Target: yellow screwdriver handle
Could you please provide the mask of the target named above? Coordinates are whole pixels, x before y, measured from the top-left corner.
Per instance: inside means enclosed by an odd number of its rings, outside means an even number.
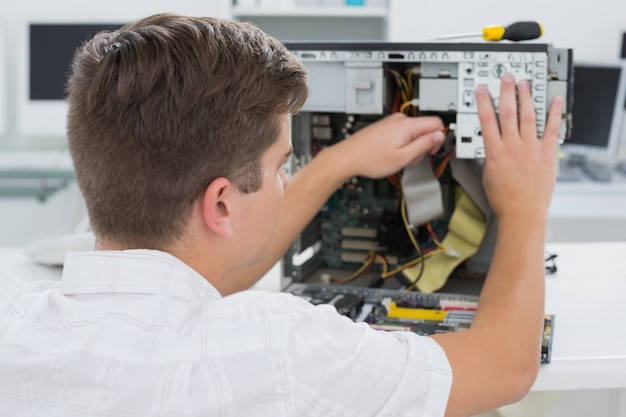
[[[543,35],[544,32],[543,27],[540,23],[532,21],[523,21],[519,22],[516,22],[506,27],[499,25],[488,26],[483,29],[483,39],[489,41],[499,41],[504,39],[514,41],[520,41],[536,39]]]
[[[483,39],[489,41],[498,41],[502,40],[504,35],[506,31],[505,27],[496,25],[488,26],[483,29]]]

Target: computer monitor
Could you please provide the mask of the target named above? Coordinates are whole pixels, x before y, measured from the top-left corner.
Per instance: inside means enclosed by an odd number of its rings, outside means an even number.
[[[114,28],[136,19],[156,13],[167,12],[201,16],[227,16],[230,5],[226,2],[212,2],[204,0],[187,0],[183,2],[173,2],[169,0],[112,0],[100,4],[78,5],[74,0],[59,0],[52,2],[41,2],[40,7],[35,8],[28,4],[16,4],[10,24],[12,30],[10,47],[15,50],[15,83],[15,99],[17,136],[64,139],[67,107],[64,97],[65,83],[70,70],[69,66],[75,49],[85,40],[100,29]]]
[[[65,100],[65,86],[70,70],[70,64],[75,50],[85,41],[101,30],[114,30],[122,26],[125,22],[119,21],[47,21],[29,21],[24,24],[24,43],[21,51],[23,55],[22,63],[24,67],[20,77],[18,100],[18,129],[21,134],[28,136],[64,137],[67,106]]]
[[[561,149],[566,157],[575,157],[590,158],[597,157],[610,159],[616,157],[620,142],[626,92],[626,67],[624,63],[619,61],[592,61],[588,62],[574,62],[574,97],[571,135],[563,145]]]

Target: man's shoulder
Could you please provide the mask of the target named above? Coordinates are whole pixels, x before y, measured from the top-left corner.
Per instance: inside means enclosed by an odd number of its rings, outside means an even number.
[[[0,304],[5,304],[8,302],[13,302],[22,299],[27,296],[31,295],[35,295],[42,294],[52,291],[58,290],[60,287],[60,281],[43,280],[39,280],[25,285],[21,287],[6,297],[0,300]]]
[[[248,309],[255,309],[255,308],[267,310],[268,309],[279,311],[292,311],[293,308],[309,308],[313,306],[304,300],[289,293],[269,291],[265,290],[247,290],[224,297],[221,301],[232,305],[240,305]]]
[[[26,303],[33,302],[38,299],[39,296],[58,290],[60,286],[60,282],[56,281],[42,280],[41,281],[37,281],[27,284],[5,297],[0,299],[0,317],[4,316],[5,312],[14,308],[19,304],[26,302]]]

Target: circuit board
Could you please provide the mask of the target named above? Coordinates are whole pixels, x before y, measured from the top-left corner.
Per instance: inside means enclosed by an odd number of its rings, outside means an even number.
[[[301,286],[295,285],[287,291],[310,302],[315,305],[326,304],[334,306],[339,313],[355,321],[367,322],[374,329],[384,331],[408,331],[425,336],[436,334],[465,331],[471,327],[478,301],[476,297],[453,294],[425,294],[410,292],[402,294],[381,292],[367,294],[353,289],[319,286]],[[541,351],[541,364],[550,364],[555,318],[550,314],[545,314],[544,321]]]
[[[298,282],[317,277],[313,272],[323,268],[334,270],[331,279],[342,280],[360,270],[365,264],[367,272],[376,273],[394,270],[401,271],[398,267],[419,258],[421,254],[436,248],[438,238],[446,235],[450,217],[454,209],[454,180],[446,163],[451,150],[443,150],[430,158],[430,164],[439,171],[438,180],[441,185],[445,216],[418,227],[411,233],[420,247],[415,247],[407,231],[407,225],[401,214],[403,202],[402,197],[401,172],[379,179],[352,177],[334,192],[292,247],[285,263],[286,275]],[[379,119],[379,116],[365,115],[350,115],[342,113],[304,113],[293,118],[294,140],[295,153],[313,157],[327,147],[334,145]],[[387,285],[388,281],[400,280],[400,285],[410,285],[401,274],[384,274],[382,279],[371,279],[368,286]],[[311,247],[316,248],[311,258],[302,263],[292,262],[290,257]]]

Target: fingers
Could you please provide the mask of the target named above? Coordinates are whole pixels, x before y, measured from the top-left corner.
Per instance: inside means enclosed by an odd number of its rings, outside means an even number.
[[[502,76],[499,102],[500,125],[502,133],[502,138],[510,138],[512,139],[519,138],[519,131],[517,107],[516,90],[515,81],[513,75],[508,73]]]
[[[478,86],[475,93],[479,120],[480,120],[482,134],[486,149],[493,148],[500,140],[500,131],[497,120],[491,97],[485,85]]]
[[[432,154],[435,152],[441,147],[445,136],[442,131],[434,131],[421,136],[407,144],[403,149],[404,154],[408,157],[404,164],[411,164],[411,165],[419,163],[428,152]]]
[[[522,140],[537,140],[537,131],[535,111],[531,95],[529,82],[526,80],[520,80],[518,87],[518,97],[520,109],[519,113],[519,129]]]
[[[423,157],[431,150],[440,146],[443,141],[443,121],[438,117],[433,116],[425,117],[409,117],[399,112],[388,116],[359,130],[349,137],[334,146],[338,153],[345,155],[353,155],[354,163],[350,165],[350,176],[364,176],[372,178],[382,178],[398,171],[413,161]]]
[[[410,133],[408,139],[412,141],[434,131],[439,131],[443,130],[444,126],[442,121],[439,117],[433,116],[423,116],[415,118],[412,118],[400,113],[396,113],[401,117],[404,117],[406,122],[411,124],[410,128]]]
[[[442,133],[443,137],[442,135],[443,138],[440,143],[435,145],[430,151],[430,155],[434,155],[440,150],[443,145],[443,141],[445,140],[445,135],[446,134]]]
[[[440,149],[443,143],[445,136],[443,132],[443,122],[439,117],[433,116],[425,116],[414,118],[410,118],[402,113],[397,113],[397,119],[404,118],[404,122],[409,125],[408,135],[404,136],[404,139],[399,148],[404,156],[403,163],[411,165],[419,163],[427,153],[433,154]]]
[[[481,123],[483,135],[487,147],[492,146],[494,139],[514,139],[537,140],[536,128],[536,117],[530,89],[530,83],[526,80],[521,80],[516,88],[513,74],[507,74],[502,78],[499,102],[499,124],[487,89],[483,86],[479,86],[476,91],[476,97],[478,109],[478,115]],[[562,100],[559,99],[557,104],[558,108],[550,111],[553,117],[551,126],[556,130],[557,137],[560,123]],[[517,109],[519,101],[519,117]]]
[[[543,138],[541,139],[545,146],[549,147],[551,151],[556,152],[562,117],[562,111],[563,101],[561,97],[555,97],[552,101],[549,111]]]

